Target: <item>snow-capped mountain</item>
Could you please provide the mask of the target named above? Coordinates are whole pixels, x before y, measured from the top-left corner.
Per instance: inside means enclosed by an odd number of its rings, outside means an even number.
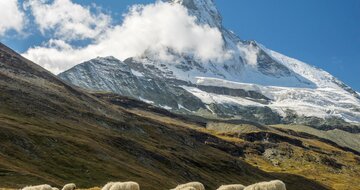
[[[205,25],[216,28],[221,32],[224,42],[224,51],[229,54],[228,58],[220,61],[203,61],[196,59],[193,55],[179,54],[169,51],[174,58],[170,61],[159,60],[155,55],[147,54],[121,61],[113,57],[97,58],[78,65],[60,74],[61,78],[75,85],[94,90],[109,91],[129,96],[175,111],[196,114],[209,117],[223,117],[259,121],[263,123],[278,123],[295,115],[299,118],[340,118],[348,122],[360,122],[360,95],[349,87],[328,73],[322,70],[268,49],[255,41],[243,41],[233,33],[222,26],[222,19],[212,0],[165,0],[169,3],[178,3],[186,7],[189,13],[196,17],[198,24]]]

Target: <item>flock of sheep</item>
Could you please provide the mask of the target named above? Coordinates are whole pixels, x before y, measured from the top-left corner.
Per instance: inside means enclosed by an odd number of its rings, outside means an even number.
[[[285,185],[282,181],[278,180],[273,180],[275,181],[257,183],[249,186],[244,186],[240,184],[224,185],[220,186],[217,190],[286,190],[286,186]],[[140,190],[140,187],[138,183],[129,181],[131,182],[110,182],[105,185],[101,190]],[[179,185],[175,188],[170,190],[205,190],[205,188],[203,184],[199,182],[190,182],[190,183]],[[58,188],[49,186],[51,185],[44,185],[32,186],[28,186],[22,189],[23,190],[59,190]],[[76,185],[72,183],[68,184],[67,184],[61,189],[64,190],[74,190],[76,189]]]

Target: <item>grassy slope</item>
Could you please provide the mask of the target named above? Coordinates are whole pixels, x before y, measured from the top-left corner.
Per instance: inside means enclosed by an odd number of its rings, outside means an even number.
[[[269,135],[265,138],[248,141],[252,138],[245,138],[250,136],[255,138],[258,131],[250,132],[246,130],[246,132],[231,132],[221,133],[217,132],[219,137],[224,136],[231,141],[237,142],[245,147],[245,161],[263,170],[270,172],[279,172],[297,174],[319,182],[331,188],[340,190],[347,189],[360,190],[360,157],[358,153],[354,153],[335,144],[324,141],[315,136],[304,133],[295,133],[292,131],[278,131],[270,128],[267,134],[276,134],[280,136],[273,136]],[[270,153],[265,153],[268,151],[273,151]],[[300,145],[296,143],[301,142]],[[247,130],[249,127],[245,127]]]
[[[176,125],[185,126],[201,132],[215,136],[227,142],[231,142],[242,152],[240,156],[243,160],[265,171],[287,174],[295,174],[300,175],[326,185],[329,188],[341,190],[346,189],[360,190],[360,160],[359,153],[354,153],[332,142],[314,135],[285,130],[278,130],[278,127],[253,125],[249,124],[233,124],[222,121],[212,121],[207,123],[206,128],[201,127],[185,119],[178,120],[176,116],[168,117],[171,113],[161,112],[156,112],[152,109],[144,109],[144,104],[140,107],[134,106],[133,108],[129,107],[128,111],[141,116],[153,119],[166,125]],[[217,143],[215,146],[230,153],[234,153],[234,146]],[[114,103],[116,98],[111,95],[104,94],[102,98]],[[273,149],[277,151],[273,155],[265,156],[265,151]],[[259,138],[259,133],[270,134]],[[214,143],[214,140],[208,140],[208,144]],[[285,129],[284,125],[281,129]]]
[[[190,127],[179,119],[177,123],[166,122],[172,118],[160,121],[155,118],[146,117],[131,112],[123,107],[114,106],[89,94],[64,83],[48,72],[18,55],[14,52],[0,44],[0,174],[0,187],[20,187],[32,184],[46,183],[59,186],[68,182],[75,182],[81,187],[89,187],[98,186],[112,180],[133,180],[139,182],[144,189],[166,189],[188,181],[197,180],[202,182],[212,189],[224,183],[239,183],[248,184],[260,181],[280,178],[285,181],[290,189],[298,189],[302,183],[302,189],[326,189],[320,185],[299,176],[264,172],[221,149],[207,144],[207,139],[215,139],[221,143],[221,139],[206,133],[192,129],[197,123]]]

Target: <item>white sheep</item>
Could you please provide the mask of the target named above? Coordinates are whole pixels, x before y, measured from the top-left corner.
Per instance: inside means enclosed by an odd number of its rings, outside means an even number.
[[[76,189],[76,185],[74,183],[71,183],[64,185],[62,189],[63,190],[75,190]]]
[[[229,185],[224,185],[220,186],[217,190],[244,190],[245,186],[244,186],[240,184],[233,184]]]
[[[52,187],[50,185],[44,184],[43,185],[31,186],[24,187],[22,190],[52,190]]]
[[[107,184],[103,186],[101,190],[110,190],[111,186],[116,182],[108,182]]]
[[[174,189],[171,190],[192,190],[191,188],[195,189],[196,190],[205,190],[205,188],[203,184],[199,182],[191,182],[189,183],[184,184],[180,185],[179,185]]]
[[[192,187],[186,187],[184,188],[180,189],[182,190],[198,190],[196,188]]]
[[[286,190],[286,186],[285,185],[282,181],[278,180],[273,180],[275,181],[266,182],[262,182],[251,185],[246,187],[244,190]]]
[[[58,188],[54,187],[52,187],[52,190],[60,190]]]
[[[111,182],[107,184],[102,188],[108,188],[108,190],[140,190],[140,188],[139,184],[135,182],[130,181],[128,182]]]

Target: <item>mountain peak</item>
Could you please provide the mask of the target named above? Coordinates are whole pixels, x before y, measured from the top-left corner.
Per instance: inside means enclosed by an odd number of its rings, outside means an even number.
[[[222,19],[220,14],[216,7],[215,2],[212,0],[162,0],[165,2],[181,4],[182,5],[188,9],[189,13],[197,18],[199,23],[204,24],[208,24],[212,27],[216,27],[221,28],[222,23]]]
[[[158,54],[148,55],[146,51],[142,56],[122,62],[110,60],[106,61],[87,62],[80,67],[75,67],[58,75],[63,79],[70,83],[86,88],[113,92],[145,101],[164,108],[193,114],[230,117],[237,119],[248,119],[248,113],[245,114],[247,118],[243,118],[244,109],[250,111],[258,110],[251,116],[253,121],[276,122],[291,115],[292,111],[299,117],[315,117],[321,119],[325,119],[334,117],[343,119],[350,122],[360,122],[360,100],[356,92],[328,73],[297,60],[268,49],[255,41],[243,41],[235,34],[222,27],[222,20],[213,0],[161,0],[167,3],[184,6],[192,16],[196,18],[196,22],[200,25],[208,25],[219,30],[224,43],[222,47],[224,55],[229,54],[228,59],[205,61],[196,59],[192,54],[187,52],[183,53],[174,52],[168,47],[169,51],[174,61],[162,60]],[[263,117],[256,113],[266,113]],[[268,108],[272,112],[266,112]]]

